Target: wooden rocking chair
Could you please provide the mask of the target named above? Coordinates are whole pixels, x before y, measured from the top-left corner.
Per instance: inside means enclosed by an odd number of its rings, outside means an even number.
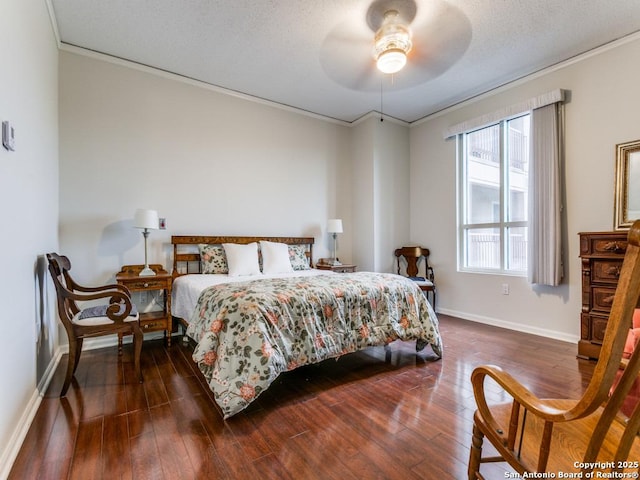
[[[480,473],[480,464],[486,462],[507,462],[522,477],[525,473],[544,472],[551,474],[574,474],[575,478],[637,478],[640,473],[640,405],[628,417],[621,414],[620,408],[640,371],[640,348],[636,348],[627,362],[619,382],[610,393],[621,361],[633,314],[640,295],[640,220],[635,222],[629,232],[627,248],[599,359],[590,382],[580,399],[540,399],[498,366],[482,366],[475,369],[471,377],[477,408],[474,417],[473,435],[467,476],[471,480],[486,478]],[[487,377],[495,381],[513,400],[506,404],[489,405],[485,393],[485,381]],[[494,446],[500,456],[482,457],[482,446],[484,437]],[[600,477],[596,472],[603,472]]]

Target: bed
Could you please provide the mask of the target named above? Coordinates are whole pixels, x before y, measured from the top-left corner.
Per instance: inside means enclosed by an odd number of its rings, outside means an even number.
[[[338,273],[311,268],[314,239],[309,237],[282,237],[172,236],[174,255],[171,313],[182,323],[186,334],[194,343],[193,357],[213,393],[225,419],[245,409],[283,372],[374,346],[387,345],[396,340],[415,340],[417,352],[429,346],[439,359],[443,353],[436,314],[415,283],[400,275],[368,272]]]

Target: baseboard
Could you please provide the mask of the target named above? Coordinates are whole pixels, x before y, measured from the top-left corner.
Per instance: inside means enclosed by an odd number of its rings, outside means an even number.
[[[41,403],[42,398],[48,387],[64,352],[62,348],[58,348],[46,369],[36,389],[33,393],[21,416],[17,426],[12,435],[8,443],[9,447],[2,454],[0,461],[0,479],[4,479],[8,478],[10,471],[24,441],[35,416]],[[67,353],[69,347],[65,345]]]
[[[0,472],[0,478],[4,480],[8,478],[10,472],[14,462],[21,447],[41,402],[42,397],[36,389],[28,403],[8,444],[8,448],[2,453],[2,458],[0,458],[0,465],[2,465]]]
[[[576,344],[576,346],[580,337],[576,335],[572,335],[562,332],[534,327],[517,323],[510,322],[498,319],[448,309],[439,307],[437,312],[447,315],[475,322],[512,330],[535,335]]]

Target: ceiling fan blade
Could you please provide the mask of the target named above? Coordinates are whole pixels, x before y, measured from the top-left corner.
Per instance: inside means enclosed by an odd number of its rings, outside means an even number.
[[[425,82],[442,74],[460,59],[467,49],[471,40],[471,25],[465,14],[452,5],[442,2],[432,3],[432,8],[426,13],[423,21],[413,26],[413,47],[408,56],[408,67],[417,71]]]
[[[344,22],[333,29],[323,42],[320,52],[320,63],[326,74],[337,83],[353,90],[366,91],[372,88],[370,77],[375,77],[375,64],[373,56],[371,33],[363,22]]]

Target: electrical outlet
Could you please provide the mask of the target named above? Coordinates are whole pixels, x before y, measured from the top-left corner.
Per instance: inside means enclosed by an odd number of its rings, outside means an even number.
[[[509,295],[509,284],[505,283],[503,283],[502,286],[502,294],[505,295]]]

